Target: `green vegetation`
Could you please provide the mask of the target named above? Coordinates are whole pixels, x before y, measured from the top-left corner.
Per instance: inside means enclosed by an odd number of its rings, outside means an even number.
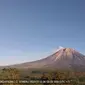
[[[69,80],[71,81],[66,84],[60,84],[62,83],[56,84],[44,84],[46,83],[42,84],[28,84],[30,83],[24,84],[26,83],[21,84],[17,83],[18,84],[13,83],[9,84],[0,84],[1,85],[84,85],[85,77],[85,73],[83,72],[74,72],[70,70],[68,71],[53,70],[43,69],[28,69],[22,70],[24,69],[9,68],[5,68],[1,70],[0,71],[0,79],[3,79],[1,80],[6,79],[10,79],[10,80],[14,79],[19,80],[23,79],[28,80],[40,80],[45,81],[50,80],[48,81],[55,80],[63,80],[68,81]]]
[[[2,69],[2,70],[0,74],[0,79],[19,79],[20,77],[19,71],[15,68],[6,68]]]

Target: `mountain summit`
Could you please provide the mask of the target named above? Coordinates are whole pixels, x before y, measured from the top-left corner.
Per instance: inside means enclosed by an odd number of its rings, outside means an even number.
[[[85,69],[85,56],[77,51],[71,48],[67,48],[59,47],[59,49],[53,54],[43,59],[31,62],[22,63],[22,64],[11,65],[10,67],[21,68],[50,68],[65,69]]]

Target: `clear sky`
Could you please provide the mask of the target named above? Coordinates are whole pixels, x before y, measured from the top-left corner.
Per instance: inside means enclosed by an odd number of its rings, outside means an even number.
[[[56,50],[58,46],[68,47],[77,49],[80,52],[84,54],[85,54],[85,0],[0,0],[0,65],[6,65],[11,64],[18,63],[40,59],[45,57],[51,53],[55,50]]]

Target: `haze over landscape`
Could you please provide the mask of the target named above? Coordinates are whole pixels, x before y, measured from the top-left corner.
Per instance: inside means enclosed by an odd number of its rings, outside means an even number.
[[[85,1],[83,0],[0,0],[0,66],[13,64],[27,62],[33,61],[45,58],[51,54],[56,52],[58,47],[59,46],[67,48],[73,48],[77,50],[78,50],[79,53],[85,54],[85,12]],[[78,59],[79,61],[79,58]]]

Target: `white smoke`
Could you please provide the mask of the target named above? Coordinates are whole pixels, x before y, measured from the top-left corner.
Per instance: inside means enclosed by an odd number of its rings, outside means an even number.
[[[64,49],[64,47],[60,46],[59,45],[59,49]]]
[[[64,49],[64,47],[60,46],[58,48],[53,51],[53,53],[54,53],[62,49]]]

